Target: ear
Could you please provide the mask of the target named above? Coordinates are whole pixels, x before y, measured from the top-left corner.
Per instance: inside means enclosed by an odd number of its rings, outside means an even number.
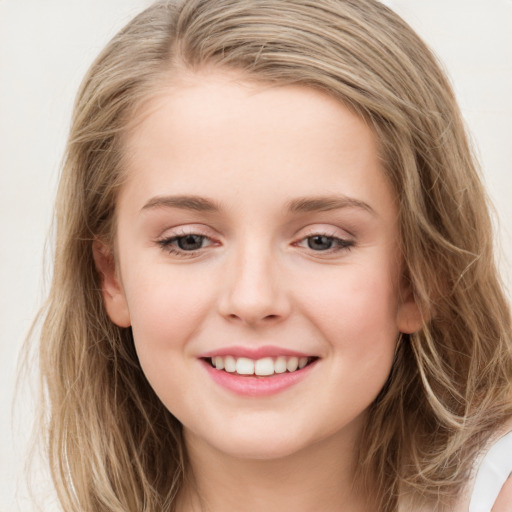
[[[424,321],[422,313],[417,303],[410,283],[404,283],[400,289],[399,304],[398,304],[396,320],[398,330],[405,334],[411,334],[417,332],[422,326]]]
[[[102,293],[104,302],[108,315],[113,322],[120,327],[129,327],[131,324],[127,301],[122,284],[117,274],[116,269],[115,260],[111,248],[96,238],[93,243],[93,256],[97,270],[100,275]]]

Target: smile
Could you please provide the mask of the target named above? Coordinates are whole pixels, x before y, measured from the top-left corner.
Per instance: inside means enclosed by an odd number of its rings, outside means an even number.
[[[291,373],[302,369],[318,358],[310,357],[280,356],[275,358],[271,357],[266,357],[255,360],[245,357],[237,357],[228,355],[226,356],[217,356],[207,359],[210,363],[212,367],[230,373],[248,376],[254,375],[259,376],[271,376],[275,374]]]
[[[215,354],[200,358],[202,366],[211,379],[223,388],[232,393],[247,397],[265,397],[280,393],[306,379],[317,365],[320,357],[288,355],[253,357],[229,355],[225,353],[221,355]]]

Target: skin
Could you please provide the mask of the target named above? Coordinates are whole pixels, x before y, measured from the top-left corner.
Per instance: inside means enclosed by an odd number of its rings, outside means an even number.
[[[163,403],[182,422],[194,479],[181,496],[180,510],[256,510],[335,511],[342,502],[346,512],[368,511],[368,503],[352,489],[357,442],[368,409],[389,376],[398,332],[413,332],[420,327],[420,316],[411,294],[401,279],[396,202],[379,160],[375,137],[365,122],[340,103],[318,91],[300,86],[263,87],[230,73],[209,70],[165,87],[149,104],[127,140],[127,179],[118,201],[117,259],[114,263],[111,249],[97,241],[94,254],[103,279],[103,292],[108,313],[116,325],[132,327],[137,353],[145,375]],[[233,394],[212,381],[199,358],[202,353],[232,345],[262,346],[268,344],[309,353],[319,359],[306,378],[288,389],[267,397],[246,397]],[[289,211],[289,202],[304,198],[343,198],[343,206],[327,210]],[[171,205],[168,196],[191,196],[209,199],[219,208],[203,211]],[[202,247],[195,251],[179,251],[177,236],[200,234]],[[326,236],[333,247],[325,250],[309,245],[315,235]]]
[[[491,512],[512,512],[512,477],[509,477],[502,488],[494,506]]]

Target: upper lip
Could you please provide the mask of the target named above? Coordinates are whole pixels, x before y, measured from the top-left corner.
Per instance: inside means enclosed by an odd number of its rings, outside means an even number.
[[[248,346],[230,346],[209,351],[204,353],[199,356],[201,358],[210,358],[220,356],[246,357],[250,359],[257,360],[266,357],[277,357],[281,356],[298,357],[313,357],[313,354],[303,352],[270,345],[256,347]]]

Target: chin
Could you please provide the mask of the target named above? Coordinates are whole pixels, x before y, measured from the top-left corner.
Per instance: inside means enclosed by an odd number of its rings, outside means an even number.
[[[222,431],[198,432],[194,434],[189,431],[185,435],[189,447],[202,449],[208,447],[215,452],[238,459],[268,461],[286,458],[306,448],[310,443],[304,432],[290,432],[290,429],[283,429],[269,424],[269,428],[257,429],[256,427],[244,429],[237,428],[229,429],[224,428]]]
[[[225,454],[238,459],[268,461],[277,460],[286,458],[304,449],[304,445],[298,442],[294,442],[290,440],[276,440],[267,438],[266,440],[244,439],[230,440],[229,446],[225,446],[219,447]]]

